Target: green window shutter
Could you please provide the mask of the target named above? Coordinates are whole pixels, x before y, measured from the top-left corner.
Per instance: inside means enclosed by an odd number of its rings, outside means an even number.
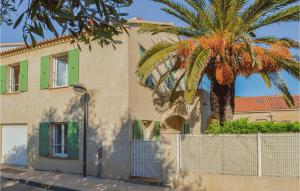
[[[155,121],[154,124],[154,128],[152,134],[152,140],[159,140],[160,138],[160,122],[159,121]]]
[[[40,73],[40,89],[47,89],[49,88],[49,84],[50,70],[49,72],[50,68],[50,56],[45,56],[41,57],[41,64],[40,68],[41,66]]]
[[[73,49],[75,50],[70,50],[68,53],[68,84],[70,85],[74,85],[79,83],[79,50],[77,49]]]
[[[28,61],[26,60],[22,61],[20,63],[20,91],[22,92],[26,92],[28,89]]]
[[[1,66],[0,69],[0,81],[1,79],[0,86],[0,92],[1,94],[5,94],[6,92],[6,80],[7,76],[6,71],[7,73],[7,68],[4,64],[4,66]]]
[[[185,122],[184,125],[184,132],[182,133],[186,134],[190,134],[190,128],[189,124]]]
[[[68,143],[67,141],[68,148],[67,150],[68,154],[68,158],[74,159],[78,159],[79,157],[79,128],[78,123],[74,122],[69,122],[68,124],[67,131]]]
[[[143,140],[143,134],[141,122],[140,120],[134,120],[133,123],[133,140]]]
[[[44,122],[42,122],[41,124],[40,122],[39,131],[39,156],[46,157],[44,156],[48,156],[49,152],[48,149],[49,151],[49,124]]]

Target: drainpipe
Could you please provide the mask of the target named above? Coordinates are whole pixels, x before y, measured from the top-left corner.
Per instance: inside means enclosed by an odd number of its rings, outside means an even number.
[[[89,96],[88,92],[85,86],[80,84],[75,84],[77,85],[72,85],[73,89],[75,92],[84,93],[84,120],[83,137],[83,162],[82,166],[83,170],[83,176],[86,177],[86,152],[87,148],[86,139],[86,133],[88,126],[88,112]]]

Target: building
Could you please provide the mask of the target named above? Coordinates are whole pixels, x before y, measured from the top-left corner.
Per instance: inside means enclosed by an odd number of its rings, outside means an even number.
[[[12,49],[13,49],[24,46],[25,44],[22,42],[18,42],[16,43],[0,43],[0,52],[6,51]]]
[[[161,133],[170,131],[170,128],[174,128],[172,132],[177,133],[183,132],[196,134],[200,132],[200,125],[204,119],[193,116],[197,120],[192,120],[190,113],[199,114],[205,104],[202,100],[208,100],[208,94],[204,91],[199,91],[199,97],[193,106],[182,106],[171,112],[174,107],[165,111],[158,111],[152,101],[152,90],[140,84],[136,72],[138,61],[144,50],[150,48],[154,43],[164,39],[172,39],[173,37],[162,34],[153,36],[139,33],[137,27],[129,27],[130,35],[124,34],[117,37],[122,43],[117,45],[116,50],[111,46],[100,47],[96,42],[92,42],[92,50],[90,51],[87,45],[81,44],[81,51],[78,50],[76,45],[70,43],[72,37],[64,36],[39,42],[34,48],[20,47],[1,52],[0,87],[1,116],[0,120],[1,130],[1,143],[0,154],[2,163],[24,165],[30,168],[71,173],[82,173],[83,152],[82,148],[83,138],[83,97],[79,92],[75,92],[72,86],[78,84],[86,85],[89,95],[89,125],[87,133],[87,175],[99,175],[99,163],[103,166],[101,175],[105,177],[127,179],[130,175],[130,140],[135,138],[140,139],[141,130],[144,139],[157,139]],[[97,151],[102,146],[103,154],[98,162]],[[157,79],[158,72],[153,72],[152,83]],[[181,127],[177,127],[176,120],[180,118]],[[140,20],[132,20],[129,22],[145,22]],[[165,125],[167,121],[175,125]],[[163,25],[170,25],[170,23],[159,23]],[[161,72],[166,66],[157,70]],[[193,121],[190,125],[188,121]]]
[[[235,98],[235,106],[234,119],[247,118],[251,121],[262,121],[285,122],[291,122],[300,121],[300,95],[293,95],[295,105],[292,107],[288,107],[284,100],[283,96],[269,96],[247,97],[239,97]]]

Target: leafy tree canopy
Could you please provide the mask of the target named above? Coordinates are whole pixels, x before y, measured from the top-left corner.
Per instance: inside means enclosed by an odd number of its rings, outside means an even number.
[[[132,3],[132,0],[25,0],[1,0],[1,6],[0,25],[4,24],[11,25],[15,28],[22,24],[23,38],[27,46],[30,41],[34,47],[35,45],[37,36],[44,38],[45,31],[47,30],[54,34],[57,37],[64,34],[70,34],[73,38],[73,42],[77,41],[82,41],[88,44],[95,39],[101,46],[111,44],[114,46],[118,41],[114,40],[114,36],[126,31],[124,25],[127,21],[123,18],[128,14],[120,12],[120,8],[128,6]],[[16,20],[12,20],[12,14],[18,12],[18,8],[23,4],[26,4],[26,10],[20,13],[18,18]]]
[[[192,102],[202,77],[206,75],[212,80],[212,84],[224,88],[224,92],[219,91],[217,101],[219,105],[215,110],[221,110],[220,113],[225,113],[226,103],[233,105],[230,97],[223,99],[226,95],[223,93],[227,91],[234,92],[234,82],[239,75],[247,77],[253,74],[259,74],[265,82],[267,87],[275,87],[283,94],[287,104],[294,105],[293,99],[288,90],[288,88],[277,72],[283,71],[287,72],[298,80],[300,75],[300,66],[299,61],[292,57],[290,50],[300,48],[299,42],[288,38],[279,38],[273,35],[257,37],[257,30],[270,25],[291,22],[299,22],[300,18],[300,5],[297,4],[298,0],[253,0],[255,1],[239,0],[153,0],[165,6],[161,9],[168,14],[173,16],[182,21],[187,25],[181,27],[169,25],[165,26],[154,24],[141,24],[141,32],[149,32],[153,34],[165,33],[178,36],[179,41],[165,41],[158,43],[148,50],[140,61],[137,72],[142,82],[145,82],[151,72],[167,60],[172,59],[174,67],[161,76],[172,75],[178,76],[176,84],[181,80],[185,82],[185,97],[188,102]],[[169,98],[172,102],[172,96],[179,86],[175,86],[170,94]],[[156,86],[160,86],[163,83],[157,83]],[[211,87],[211,92],[216,93]],[[230,93],[230,96],[234,96],[234,93]],[[232,113],[234,106],[231,106]],[[213,109],[217,105],[212,105]],[[154,90],[159,89],[155,86]],[[217,91],[221,88],[215,88]]]

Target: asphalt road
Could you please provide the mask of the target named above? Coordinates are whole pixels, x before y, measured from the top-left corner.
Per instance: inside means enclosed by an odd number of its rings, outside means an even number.
[[[13,181],[9,181],[1,178],[1,188],[0,190],[3,191],[50,191],[47,189],[41,188],[28,185],[20,183]]]

